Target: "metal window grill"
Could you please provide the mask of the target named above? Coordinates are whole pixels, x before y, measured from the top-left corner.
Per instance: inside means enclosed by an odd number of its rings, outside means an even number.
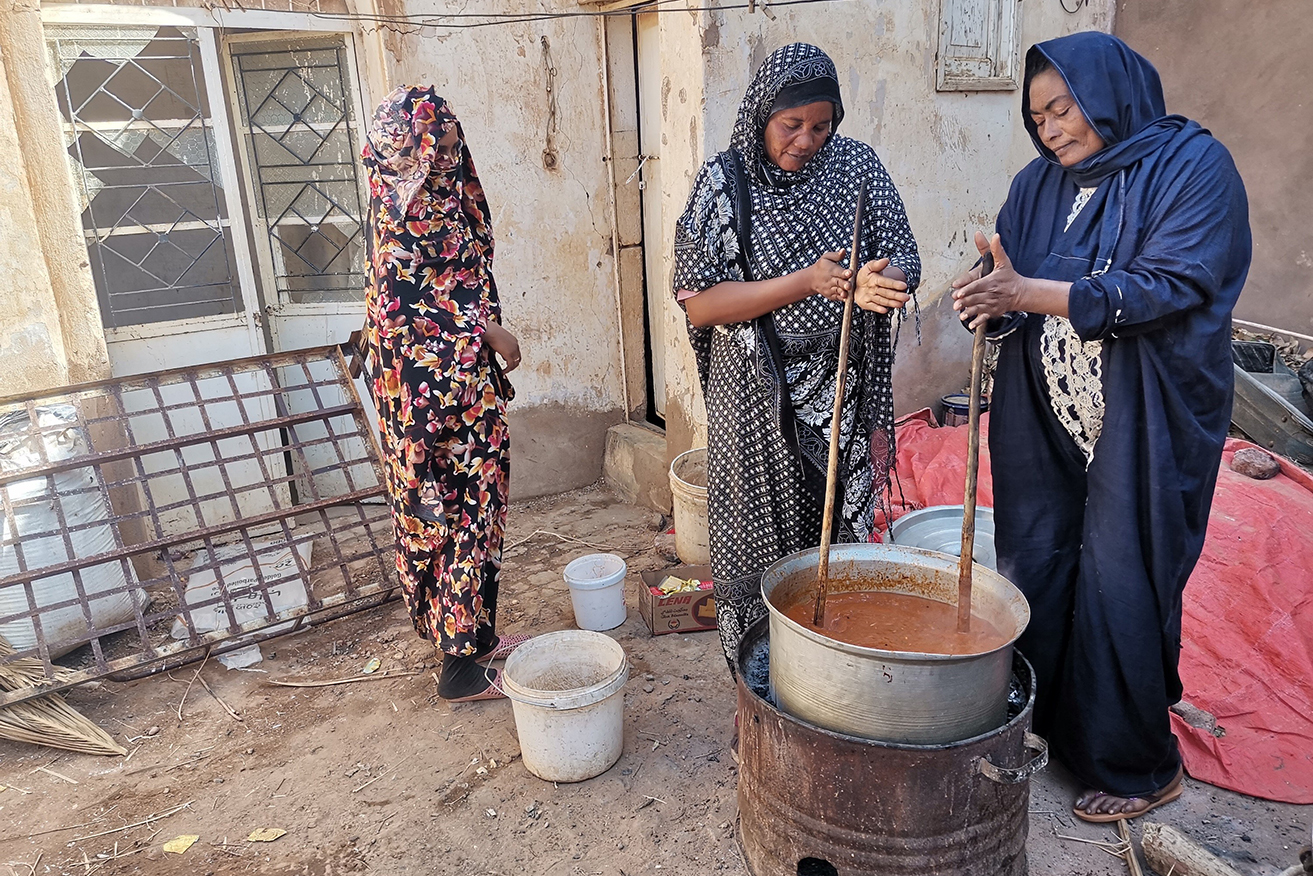
[[[234,312],[242,308],[240,288],[232,272],[233,257],[225,195],[219,181],[200,50],[195,29],[145,26],[65,26],[48,27],[50,58],[60,78],[55,88],[70,159],[84,210],[82,218],[104,324],[113,327]]]
[[[364,286],[362,202],[358,168],[352,76],[346,46],[341,36],[276,42],[236,43],[231,51],[243,130],[256,190],[256,203],[267,230],[275,283],[281,298],[299,304],[360,300]]]
[[[15,650],[0,663],[37,657],[46,679],[34,687],[0,693],[2,706],[99,677],[149,674],[196,659],[206,649],[217,654],[298,629],[309,620],[337,617],[378,604],[396,595],[393,540],[376,443],[339,347],[326,347],[96,382],[0,400],[0,634]],[[164,434],[164,438],[140,442],[138,434]]]

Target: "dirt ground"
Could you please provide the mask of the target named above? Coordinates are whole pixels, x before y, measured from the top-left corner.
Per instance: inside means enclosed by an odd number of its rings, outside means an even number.
[[[634,607],[638,571],[669,565],[655,551],[656,514],[620,503],[602,487],[513,507],[502,588],[500,630],[539,633],[574,625],[561,570],[570,559],[598,548],[618,553],[628,561],[628,622],[612,632],[634,667],[625,691],[625,751],[619,763],[600,777],[575,785],[553,785],[531,776],[522,765],[509,702],[450,705],[435,697],[434,654],[413,633],[399,602],[265,643],[261,671],[230,671],[210,661],[202,676],[241,720],[236,720],[199,683],[188,688],[196,666],[137,681],[74,690],[68,700],[128,746],[130,758],[108,759],[0,741],[0,859],[0,874],[159,874],[311,876],[364,873],[489,876],[634,876],[659,872],[747,874],[736,844],[736,771],[729,750],[735,697],[714,631],[651,637]],[[1184,799],[1153,814],[1224,856],[1243,874],[1275,874],[1292,865],[1308,837],[1313,808],[1274,804],[1190,782]],[[1031,873],[1088,876],[1128,872],[1124,863],[1084,840],[1115,841],[1115,830],[1078,823],[1068,809],[1077,787],[1054,765],[1033,783],[1029,843]],[[265,680],[328,680],[356,675],[375,657],[382,672],[414,672],[408,676],[315,688],[274,687]],[[162,852],[162,844],[183,834],[200,837],[182,856]],[[247,842],[258,827],[287,831],[273,842]]]

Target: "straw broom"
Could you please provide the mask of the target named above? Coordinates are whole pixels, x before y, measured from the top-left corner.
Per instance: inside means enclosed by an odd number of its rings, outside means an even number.
[[[81,753],[125,756],[128,752],[103,730],[66,703],[62,696],[53,693],[0,708],[0,738],[70,750]],[[46,679],[43,664],[35,658],[10,659],[17,652],[0,637],[0,662],[0,685],[0,690],[11,691],[33,686]],[[55,668],[56,679],[66,675],[68,670]]]

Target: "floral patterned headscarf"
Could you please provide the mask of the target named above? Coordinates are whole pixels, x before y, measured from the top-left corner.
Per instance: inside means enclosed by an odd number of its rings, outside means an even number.
[[[376,111],[362,154],[368,173],[371,195],[380,201],[389,219],[400,225],[423,219],[427,213],[448,213],[460,206],[469,219],[474,236],[486,250],[484,254],[490,266],[493,248],[493,241],[486,200],[461,125],[446,103],[431,86],[399,86],[383,100]],[[454,128],[458,135],[458,159],[447,161],[438,152],[437,143]],[[410,229],[418,236],[422,236],[422,227]]]

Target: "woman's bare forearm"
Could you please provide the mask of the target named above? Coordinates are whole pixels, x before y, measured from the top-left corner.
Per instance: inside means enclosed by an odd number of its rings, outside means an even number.
[[[812,292],[806,269],[772,279],[748,282],[729,281],[720,283],[684,300],[684,306],[690,322],[696,326],[703,327],[745,322],[808,297]]]
[[[1069,313],[1069,299],[1072,283],[1038,278],[1024,278],[1019,292],[1016,310],[1033,313],[1067,317]]]

